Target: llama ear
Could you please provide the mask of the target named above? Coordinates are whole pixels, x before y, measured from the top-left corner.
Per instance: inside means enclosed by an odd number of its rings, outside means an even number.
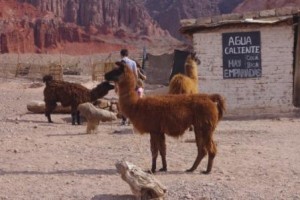
[[[196,58],[196,52],[191,52],[191,54],[192,58]]]
[[[123,61],[119,62],[121,61],[118,61],[114,63],[120,68],[118,69],[124,69],[124,66],[127,64]]]
[[[200,59],[197,57],[196,52],[191,52],[191,55],[192,59],[196,61],[199,66],[201,63]]]
[[[114,63],[119,67],[120,67],[121,63],[122,62],[117,61],[117,62]]]
[[[120,61],[122,62],[117,62],[115,63],[121,71],[124,71],[125,65],[126,67],[126,62],[124,61]]]

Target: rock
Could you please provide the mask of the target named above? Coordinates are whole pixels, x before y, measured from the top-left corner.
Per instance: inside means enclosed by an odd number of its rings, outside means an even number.
[[[98,99],[96,102],[97,107],[104,109],[110,107],[111,104],[109,100],[103,99]]]
[[[193,199],[192,195],[188,194],[187,193],[184,197],[184,199]]]

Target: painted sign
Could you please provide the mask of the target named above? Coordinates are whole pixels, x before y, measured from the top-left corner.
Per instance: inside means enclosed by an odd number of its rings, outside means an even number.
[[[254,32],[244,32],[224,33],[222,34],[223,48],[223,79],[244,78],[252,78],[261,77],[262,73],[261,60],[261,43],[260,34],[259,30]]]

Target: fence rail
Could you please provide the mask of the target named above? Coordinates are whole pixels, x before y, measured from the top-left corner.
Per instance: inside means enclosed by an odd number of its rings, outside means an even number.
[[[52,74],[55,79],[62,80],[64,75],[90,75],[91,80],[98,81],[104,81],[104,74],[109,71],[113,68],[116,61],[120,60],[120,56],[119,52],[112,52],[105,54],[97,54],[81,56],[74,56],[59,54],[55,55],[51,54],[0,54],[0,78],[12,78],[19,77],[31,79],[36,80],[41,80],[44,75],[48,74]],[[131,57],[141,63],[141,52],[131,52]]]

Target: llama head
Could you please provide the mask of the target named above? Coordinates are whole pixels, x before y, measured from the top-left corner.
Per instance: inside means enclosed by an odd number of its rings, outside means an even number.
[[[120,82],[121,78],[125,73],[126,68],[128,68],[125,62],[123,61],[119,62],[116,62],[117,67],[110,71],[105,74],[105,79],[108,81]]]
[[[50,75],[45,75],[43,78],[43,82],[46,83],[47,83],[53,80],[53,77]]]
[[[91,91],[91,96],[94,101],[95,99],[104,97],[110,90],[114,89],[114,85],[111,84],[107,81],[103,81],[103,82],[99,84],[94,88]]]
[[[201,63],[200,59],[197,57],[196,52],[191,52],[188,56],[186,60],[186,63],[189,63],[194,62],[198,65],[202,64]]]
[[[101,82],[101,83],[97,85],[95,89],[99,91],[107,91],[107,92],[115,88],[114,85],[110,84],[108,81],[105,81]]]
[[[133,72],[127,65],[124,61],[120,61],[122,62],[118,62],[114,63],[118,66],[116,68],[110,71],[105,74],[105,79],[108,81],[112,81],[116,83],[119,87],[120,90],[121,86],[128,89],[135,89],[136,85],[136,79]]]
[[[122,62],[116,62],[115,64],[119,67],[117,67],[106,73],[105,72],[104,78],[105,76],[105,80],[110,81],[112,81],[117,82],[119,78],[119,76],[121,76],[124,72],[124,66],[120,64]]]
[[[110,84],[108,81],[104,81],[96,86],[98,87],[96,88],[103,88],[109,91],[110,90],[114,89],[115,88],[114,85]]]

